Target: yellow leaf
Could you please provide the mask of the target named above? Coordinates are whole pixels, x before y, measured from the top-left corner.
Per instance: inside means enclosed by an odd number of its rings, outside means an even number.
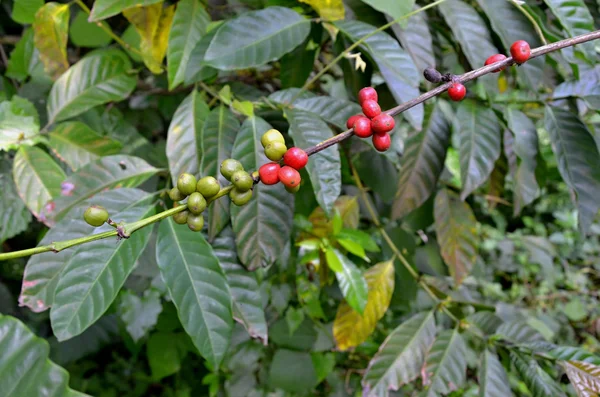
[[[163,8],[163,3],[162,2],[146,6],[137,6],[124,10],[123,14],[134,27],[140,36],[140,50],[145,64],[152,73],[158,74],[163,71],[162,62],[166,54],[169,35],[175,10],[175,5]]]
[[[55,80],[69,68],[66,51],[68,35],[68,25],[70,13],[68,4],[60,4],[52,2],[46,4],[37,11],[33,25],[34,31],[34,39],[35,47],[39,50],[41,62],[43,62],[45,71]]]
[[[359,219],[359,207],[356,197],[348,196],[341,196],[334,202],[334,208],[338,210],[342,218],[344,227],[353,229],[358,227]],[[322,208],[318,207],[309,215],[309,220],[313,225],[313,229],[312,234],[320,237],[324,237],[332,234],[333,229],[332,221],[327,216]]]
[[[345,15],[345,11],[342,0],[299,0],[300,2],[305,3],[311,6],[319,15],[323,19],[328,21],[332,21],[344,19]]]
[[[344,300],[339,306],[333,326],[333,333],[338,348],[342,351],[357,346],[365,341],[375,329],[378,320],[382,318],[389,306],[394,288],[394,271],[393,260],[380,263],[368,269],[364,274],[368,288],[368,299],[362,316],[351,308]]]

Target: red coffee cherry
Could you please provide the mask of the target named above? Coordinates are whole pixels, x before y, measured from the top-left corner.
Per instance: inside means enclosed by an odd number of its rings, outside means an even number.
[[[361,138],[365,138],[370,137],[373,133],[371,124],[371,120],[364,116],[360,116],[355,122],[353,127],[355,135]]]
[[[391,138],[389,134],[385,133],[386,134],[377,134],[373,135],[372,141],[374,146],[376,150],[380,152],[384,152],[388,150],[390,148],[391,144]]]
[[[281,167],[278,163],[273,162],[262,165],[259,169],[259,173],[260,179],[265,185],[273,185],[279,183],[279,176],[278,174]]]
[[[393,117],[386,113],[382,113],[371,120],[371,127],[372,131],[376,134],[384,134],[389,132],[393,129],[395,125],[395,121]]]
[[[364,116],[359,114],[358,115],[354,115],[348,118],[346,125],[348,129],[353,128],[354,124],[354,122],[359,118]]]
[[[305,167],[308,161],[308,156],[305,151],[297,147],[292,147],[284,154],[283,159],[285,164],[297,170],[299,170]]]
[[[361,105],[367,100],[372,100],[376,102],[378,101],[378,95],[375,89],[371,87],[366,87],[362,89],[361,89],[358,94],[358,100]]]
[[[513,59],[517,64],[521,64],[525,62],[529,59],[531,51],[528,43],[524,40],[520,40],[513,43],[510,49],[510,52]]]
[[[460,83],[455,83],[448,89],[448,93],[450,97],[453,101],[460,101],[465,97],[466,93],[466,88]]]
[[[364,114],[371,119],[381,114],[381,109],[379,105],[376,101],[369,99],[365,100],[362,104],[362,109]]]
[[[497,55],[490,56],[485,62],[485,66],[499,62],[504,60],[508,57],[502,54],[495,54]],[[505,65],[504,67],[499,68],[492,71],[493,73],[497,73],[505,69]]]
[[[279,178],[282,183],[287,187],[292,188],[300,184],[301,177],[298,171],[293,168],[289,166],[283,166],[279,171]]]

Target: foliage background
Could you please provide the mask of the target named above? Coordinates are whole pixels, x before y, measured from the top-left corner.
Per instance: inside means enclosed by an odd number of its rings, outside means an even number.
[[[177,396],[219,395],[240,396],[326,395],[591,396],[600,393],[598,296],[600,228],[597,217],[600,177],[597,134],[600,128],[600,74],[596,41],[556,52],[468,84],[468,99],[455,105],[443,95],[397,116],[392,150],[381,155],[356,137],[310,158],[301,190],[294,198],[279,187],[257,186],[249,206],[231,209],[225,197],[211,205],[205,234],[194,234],[168,220],[139,231],[126,241],[103,240],[58,252],[0,262],[0,388],[10,395]],[[433,87],[420,76],[427,65],[456,75],[481,66],[489,55],[506,52],[513,41],[525,38],[533,47],[599,29],[600,3],[594,0],[505,1],[501,0],[380,1],[366,0],[111,1],[46,2],[39,0],[0,1],[0,239],[4,253],[98,233],[83,222],[81,214],[92,202],[107,207],[116,220],[132,222],[173,206],[165,194],[180,171],[215,176],[220,160],[234,156],[251,171],[266,161],[256,141],[271,125],[285,133],[290,145],[307,148],[344,129],[347,116],[360,112],[355,95],[362,86],[376,85],[383,109],[409,100]]]

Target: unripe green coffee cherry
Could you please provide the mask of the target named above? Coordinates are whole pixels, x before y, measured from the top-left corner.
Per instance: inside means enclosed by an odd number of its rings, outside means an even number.
[[[220,190],[220,185],[217,179],[211,176],[207,176],[200,179],[197,184],[196,191],[203,195],[206,198],[210,198],[216,195]]]
[[[292,187],[285,186],[286,191],[290,192],[291,193],[296,193],[298,192],[300,188],[300,184],[297,185]]]
[[[100,226],[105,223],[109,219],[109,215],[107,211],[103,206],[93,205],[87,208],[84,214],[84,220],[90,225],[96,227]]]
[[[287,149],[286,145],[280,142],[270,142],[265,148],[265,153],[266,157],[270,159],[272,161],[280,161],[283,156],[287,151]]]
[[[237,188],[233,188],[230,192],[229,194],[230,200],[231,198],[232,203],[238,206],[242,206],[249,202],[252,197],[252,190],[242,191],[238,190]]]
[[[173,187],[169,192],[169,196],[173,202],[178,202],[182,200],[185,199],[186,196],[181,193],[177,187]]]
[[[177,183],[177,187],[180,192],[186,196],[187,196],[196,191],[196,187],[197,183],[195,176],[191,174],[187,173],[182,173],[179,177]]]
[[[195,215],[200,214],[206,209],[207,203],[203,195],[197,192],[193,192],[188,198],[187,205],[190,212]]]
[[[221,163],[220,170],[221,174],[228,180],[231,180],[231,178],[234,172],[238,171],[243,170],[243,168],[242,164],[238,161],[234,159],[226,159]]]
[[[202,215],[200,214],[196,215],[190,214],[187,218],[187,223],[190,230],[198,232],[202,230],[204,223],[204,219]]]
[[[252,187],[254,182],[252,176],[248,172],[244,171],[237,171],[231,176],[231,181],[235,188],[240,191],[244,192],[250,190]]]
[[[271,143],[275,142],[279,142],[283,144],[285,144],[285,140],[283,136],[278,130],[274,129],[270,129],[262,135],[261,139],[261,143],[264,148]]]
[[[175,223],[182,225],[187,223],[188,215],[189,217],[190,213],[188,210],[184,210],[184,211],[177,213],[174,216],[173,214],[173,219]]]

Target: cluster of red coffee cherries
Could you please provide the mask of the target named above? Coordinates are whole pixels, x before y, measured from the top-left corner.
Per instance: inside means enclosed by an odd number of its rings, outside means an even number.
[[[266,185],[272,185],[282,182],[288,192],[293,193],[297,192],[300,187],[301,177],[298,171],[306,166],[308,160],[308,156],[306,152],[298,147],[294,147],[287,149],[283,135],[277,129],[270,129],[261,136],[261,143],[265,149],[265,154],[272,162],[262,165],[259,169],[259,175],[262,182]],[[283,159],[283,167],[278,163]]]
[[[382,112],[378,102],[378,96],[376,90],[371,87],[365,87],[358,92],[358,99],[364,115],[356,115],[352,116],[348,119],[346,124],[348,128],[353,128],[355,135],[361,138],[367,138],[372,136],[372,142],[377,151],[383,152],[389,149],[391,145],[391,139],[389,133],[395,127],[395,121],[391,115]]]
[[[510,48],[511,55],[515,63],[519,65],[525,63],[530,58],[531,52],[530,46],[525,40],[520,40],[513,43]],[[460,101],[466,96],[466,89],[462,83],[456,81],[449,87],[448,91],[449,97],[454,101]],[[452,78],[448,78],[448,75],[444,76],[433,68],[427,68],[424,73],[425,78],[431,82],[438,83],[446,79],[445,81],[452,81]],[[489,57],[485,62],[485,66],[486,66],[503,61],[508,58],[503,54],[496,54]],[[505,69],[505,66],[493,70],[493,73],[497,73]]]

